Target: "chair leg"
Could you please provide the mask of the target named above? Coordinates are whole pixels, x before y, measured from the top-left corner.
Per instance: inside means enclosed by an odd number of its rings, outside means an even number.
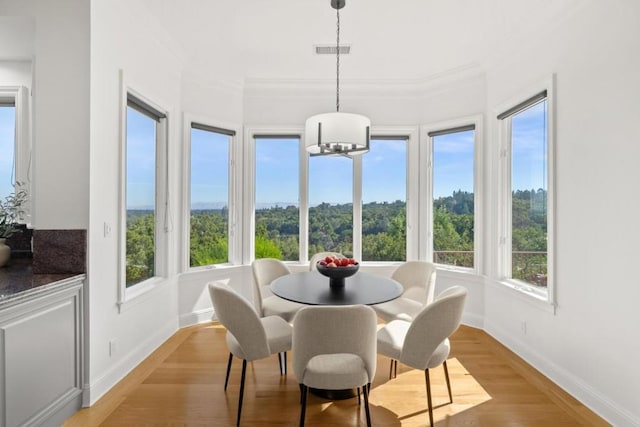
[[[361,403],[360,391],[360,387],[357,387],[357,393],[358,401],[358,405],[362,404]]]
[[[425,369],[425,379],[427,395],[428,410],[429,414],[430,426],[433,427],[433,415],[432,413],[433,411],[431,393],[430,386],[429,369]]]
[[[371,427],[371,420],[369,406],[369,397],[370,383],[367,383],[369,384],[362,386],[365,405],[365,411],[367,423],[367,427]]]
[[[281,375],[286,375],[287,371],[286,352],[282,352],[278,353],[278,359],[280,371]]]
[[[247,361],[243,359],[240,390],[239,395],[238,411],[237,418],[237,424],[235,425],[239,426],[240,424],[240,420],[242,408],[244,389],[245,381],[246,369]]]
[[[443,364],[445,375],[450,401],[449,403],[453,403],[451,390],[450,381],[447,364],[446,359],[443,363]]]
[[[227,368],[225,381],[224,388],[225,392],[227,389],[228,381],[229,379],[233,356],[232,353],[229,353],[229,356]]]
[[[301,401],[302,405],[301,410],[300,423],[300,427],[303,427],[305,422],[306,405],[307,401],[308,387],[305,385],[301,384],[301,393],[302,391]]]
[[[285,375],[287,374],[287,352],[283,352],[283,368],[282,372],[284,376]]]
[[[390,380],[397,377],[397,365],[398,361],[391,358],[390,363],[389,378]]]

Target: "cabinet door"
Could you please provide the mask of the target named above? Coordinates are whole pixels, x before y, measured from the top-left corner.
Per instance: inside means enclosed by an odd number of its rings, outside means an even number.
[[[4,388],[0,393],[2,399],[4,419],[0,422],[0,426],[17,426],[46,419],[54,413],[57,407],[65,404],[81,392],[81,347],[80,291],[76,289],[42,297],[13,308],[9,317],[5,312],[0,317],[0,375]]]

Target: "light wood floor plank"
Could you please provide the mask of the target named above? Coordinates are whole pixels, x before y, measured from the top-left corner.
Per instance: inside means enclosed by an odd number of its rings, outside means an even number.
[[[225,329],[217,323],[209,323],[183,329],[178,332],[94,405],[77,413],[66,422],[64,426],[235,426],[240,377],[241,361],[235,358],[226,394],[223,389],[228,352],[224,339]],[[449,404],[444,374],[441,367],[430,370],[434,405],[434,420],[438,426],[602,426],[609,425],[482,330],[463,326],[452,337],[452,352],[448,363],[454,402]],[[291,426],[299,424],[299,389],[291,370],[291,357],[289,353],[289,376],[280,376],[276,356],[248,364],[242,419],[242,426]],[[375,426],[426,426],[428,422],[424,373],[399,364],[397,378],[388,381],[389,359],[380,356],[370,398],[372,422]],[[366,425],[363,408],[358,407],[356,399],[328,401],[310,394],[307,410],[306,426],[345,426]]]

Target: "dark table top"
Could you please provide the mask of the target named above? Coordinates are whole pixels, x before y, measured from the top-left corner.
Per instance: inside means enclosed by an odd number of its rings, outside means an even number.
[[[279,277],[271,283],[270,288],[275,295],[285,299],[300,303],[314,305],[342,305],[363,304],[367,305],[380,303],[392,300],[400,296],[404,290],[399,283],[392,279],[362,272],[358,272],[354,275],[345,279],[345,287],[337,289],[331,289],[329,285],[329,277],[324,276],[314,270],[313,272],[294,273]]]

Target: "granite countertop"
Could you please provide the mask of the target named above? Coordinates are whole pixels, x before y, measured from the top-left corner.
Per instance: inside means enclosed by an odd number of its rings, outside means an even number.
[[[34,292],[42,288],[70,278],[84,275],[75,273],[45,274],[34,274],[32,268],[32,258],[12,258],[8,264],[4,267],[0,268],[0,306],[12,300],[23,296],[31,291]]]

